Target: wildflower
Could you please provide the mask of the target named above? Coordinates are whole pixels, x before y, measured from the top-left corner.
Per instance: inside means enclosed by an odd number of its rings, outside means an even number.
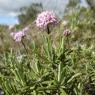
[[[27,32],[29,31],[29,27],[28,26],[26,27],[20,31],[16,32],[13,32],[10,34],[14,41],[15,40],[17,42],[21,42],[22,38],[26,36]]]
[[[14,41],[19,42],[21,42],[22,38],[26,35],[24,31],[20,31],[18,32],[13,32],[10,34],[11,36],[14,40]]]
[[[64,36],[68,37],[67,36],[71,35],[71,31],[68,29],[64,30],[64,34],[63,32]]]
[[[56,25],[58,22],[57,18],[53,12],[51,11],[47,11],[40,13],[37,18],[36,21],[36,23],[37,27],[46,29],[49,24],[54,25]]]

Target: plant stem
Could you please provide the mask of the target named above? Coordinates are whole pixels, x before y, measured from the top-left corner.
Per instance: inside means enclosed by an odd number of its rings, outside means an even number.
[[[70,48],[69,39],[67,36],[67,47]]]
[[[27,48],[26,47],[23,41],[23,39],[21,42],[27,54],[28,54]]]
[[[50,34],[50,30],[48,25],[47,28],[47,33]]]

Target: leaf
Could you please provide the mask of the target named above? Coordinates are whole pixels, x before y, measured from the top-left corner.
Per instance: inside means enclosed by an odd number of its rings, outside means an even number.
[[[72,81],[73,79],[81,75],[81,73],[78,73],[74,75],[66,82],[68,83]]]
[[[61,94],[59,95],[68,95],[62,88],[61,90]]]

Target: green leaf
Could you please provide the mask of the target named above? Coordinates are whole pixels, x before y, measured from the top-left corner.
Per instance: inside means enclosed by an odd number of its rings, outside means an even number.
[[[66,82],[68,83],[72,81],[73,81],[73,79],[81,75],[81,73],[78,73],[74,75]]]

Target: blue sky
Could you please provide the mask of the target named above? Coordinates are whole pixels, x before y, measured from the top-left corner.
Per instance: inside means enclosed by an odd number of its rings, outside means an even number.
[[[11,25],[18,23],[18,21],[16,17],[6,16],[0,16],[0,24],[6,25],[4,24]]]
[[[60,14],[61,13],[63,12],[65,7],[69,0],[45,0],[45,2],[42,0],[0,0],[0,24],[5,24],[9,25],[18,23],[17,17],[16,17],[19,12],[19,9],[24,6],[28,6],[33,2],[41,2],[42,3],[44,8],[51,10],[54,10],[55,12],[59,10],[60,10]],[[83,5],[86,5],[85,0],[81,0]]]

